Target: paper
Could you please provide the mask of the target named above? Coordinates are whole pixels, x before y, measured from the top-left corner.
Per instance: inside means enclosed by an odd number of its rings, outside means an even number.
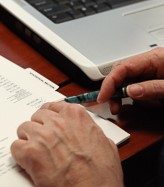
[[[30,68],[26,68],[25,71],[27,72],[35,78],[42,82],[44,84],[45,84],[51,88],[55,90],[56,90],[60,87],[59,86],[55,84],[43,76],[37,72]]]
[[[29,120],[31,116],[43,103],[52,101],[59,100],[65,97],[65,96],[56,91],[50,86],[48,86],[38,79],[25,71],[25,70],[15,64],[0,56],[0,119],[1,120],[0,127],[1,131],[0,136],[0,186],[9,187],[13,186],[20,187],[32,187],[33,185],[30,180],[26,176],[24,172],[17,166],[11,155],[10,150],[10,146],[13,141],[17,138],[16,132],[19,125],[23,122]],[[129,134],[114,124],[97,116],[96,114],[90,113],[90,114],[95,121],[102,129],[107,137],[111,138],[116,144],[120,143],[128,138],[129,138]]]

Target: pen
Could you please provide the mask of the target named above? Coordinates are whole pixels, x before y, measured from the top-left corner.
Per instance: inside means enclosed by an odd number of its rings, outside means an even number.
[[[64,98],[65,101],[71,103],[83,103],[92,102],[96,101],[99,93],[99,91],[95,91],[87,93],[86,93],[74,96],[72,96]],[[126,90],[127,86],[125,86],[117,90],[113,96],[112,95],[111,99],[119,99],[123,98],[128,97]]]

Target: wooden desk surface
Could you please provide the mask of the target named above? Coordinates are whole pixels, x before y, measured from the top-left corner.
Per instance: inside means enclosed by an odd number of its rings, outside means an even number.
[[[157,109],[155,110],[149,110],[146,112],[140,108],[136,107],[137,108],[128,108],[124,109],[120,115],[120,121],[116,123],[131,134],[130,142],[120,147],[119,150],[120,156],[122,161],[127,159],[156,143],[162,140],[164,132],[158,127],[164,123],[163,111]],[[69,79],[65,74],[58,69],[32,48],[13,33],[5,26],[0,22],[0,54],[9,59],[24,68],[30,67],[37,71],[49,79],[57,84],[67,83]],[[88,89],[81,86],[77,84],[72,82],[67,84],[58,90],[60,92],[67,96],[86,92]]]

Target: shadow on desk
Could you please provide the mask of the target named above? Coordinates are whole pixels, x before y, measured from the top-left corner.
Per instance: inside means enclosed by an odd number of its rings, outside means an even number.
[[[161,187],[163,186],[159,186],[160,179],[159,177],[160,165],[161,163],[159,161],[161,152],[164,142],[164,141],[162,141],[155,144],[153,145],[143,151],[128,159],[122,162],[122,166],[124,174],[125,186],[126,187]],[[164,177],[163,179],[163,184],[164,182]],[[164,175],[164,173],[161,174]]]
[[[161,166],[160,155],[163,149],[164,141],[163,137],[161,140],[155,143],[150,145],[150,146],[127,159],[122,161],[122,165],[125,179],[125,187],[158,187],[159,180],[159,170],[162,171]],[[154,103],[150,105],[150,103],[145,105],[139,103],[135,103],[132,105],[124,105],[119,115],[119,119],[121,122],[120,126],[125,123],[126,125],[124,129],[128,131],[128,132],[132,131],[135,137],[135,132],[138,133],[145,134],[145,139],[142,138],[137,141],[140,147],[144,141],[149,141],[146,137],[147,131],[149,135],[153,137],[158,134],[162,136],[164,133],[164,107],[160,104]],[[163,177],[164,182],[164,173],[160,173]],[[133,146],[138,146],[137,143]],[[142,140],[143,142],[138,142]]]
[[[143,131],[145,130],[150,132],[157,133],[163,131],[164,133],[164,105],[160,103],[156,102],[151,103],[149,102],[144,103],[142,102],[132,102],[134,103],[130,105],[126,104],[122,107],[118,117],[119,119],[119,121],[126,122],[126,128],[129,129],[141,130]]]

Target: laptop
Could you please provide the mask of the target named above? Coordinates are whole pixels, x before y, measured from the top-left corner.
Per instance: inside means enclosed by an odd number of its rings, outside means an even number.
[[[43,48],[47,55],[56,58],[55,50],[62,55],[66,60],[62,67],[67,71],[67,67],[76,67],[75,71],[79,70],[92,81],[98,81],[107,76],[111,69],[112,65],[120,60],[148,51],[155,47],[164,45],[164,0],[0,0],[2,20],[16,30],[22,32],[25,37],[39,47],[43,44],[47,44]],[[46,50],[49,47],[54,50]]]

